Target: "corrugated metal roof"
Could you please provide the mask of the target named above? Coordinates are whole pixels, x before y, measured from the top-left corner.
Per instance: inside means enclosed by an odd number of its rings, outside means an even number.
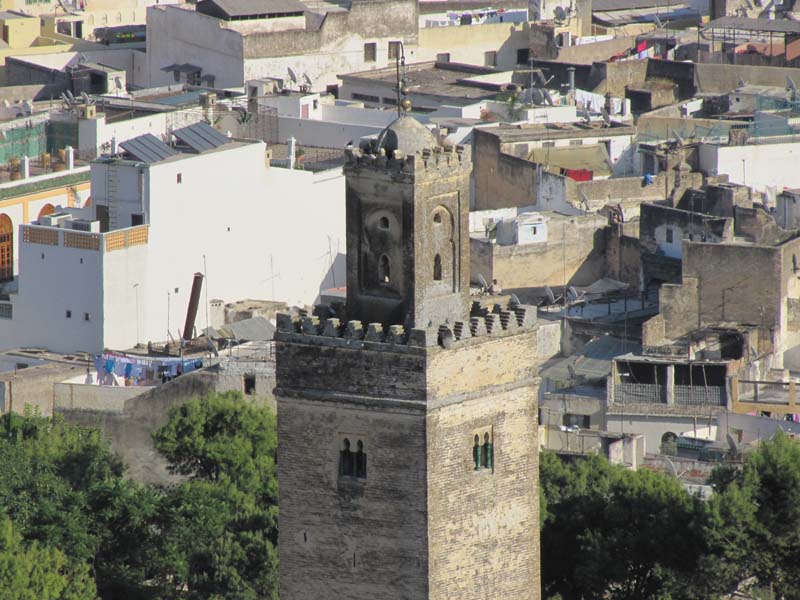
[[[306,6],[297,0],[204,0],[204,1],[215,5],[224,13],[230,17],[237,17],[261,15],[272,15],[290,13],[304,12]]]
[[[275,331],[275,327],[265,317],[254,317],[222,326],[216,329],[210,327],[204,330],[204,334],[215,339],[233,339],[239,341],[269,341],[273,339]]]
[[[786,19],[771,19],[749,18],[730,16],[724,16],[708,23],[703,29],[703,31],[708,31],[712,29],[735,29],[748,31],[781,33],[800,33],[800,21],[794,21]]]
[[[155,163],[177,154],[178,153],[151,134],[148,133],[120,143],[121,147],[140,161],[148,163]]]

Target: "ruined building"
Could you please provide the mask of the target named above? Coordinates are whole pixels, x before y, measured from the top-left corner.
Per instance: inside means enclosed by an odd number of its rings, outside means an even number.
[[[468,148],[442,148],[430,132],[412,118],[404,115],[391,124],[369,150],[347,150],[347,312],[315,309],[314,315],[279,315],[276,337],[280,514],[281,600],[322,598],[441,599],[539,599],[539,544],[537,424],[536,411],[538,379],[533,368],[538,340],[535,307],[469,304],[468,192],[471,163]]]

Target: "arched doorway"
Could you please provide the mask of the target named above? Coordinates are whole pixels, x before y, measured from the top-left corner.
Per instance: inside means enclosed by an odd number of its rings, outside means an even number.
[[[41,219],[42,217],[47,216],[53,214],[55,210],[53,205],[47,202],[40,210],[38,214],[37,220]]]
[[[0,281],[4,281],[13,279],[13,224],[10,218],[4,214],[0,214]]]

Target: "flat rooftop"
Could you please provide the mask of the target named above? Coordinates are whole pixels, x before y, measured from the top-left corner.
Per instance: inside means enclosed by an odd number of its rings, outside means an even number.
[[[411,93],[459,99],[479,100],[496,97],[500,89],[487,89],[487,85],[482,85],[473,79],[482,75],[499,74],[496,69],[455,63],[425,62],[407,65],[406,81]],[[396,68],[393,66],[385,68],[338,75],[345,82],[364,82],[384,84],[392,87],[396,86]]]
[[[508,143],[532,141],[541,139],[546,140],[565,138],[626,135],[635,135],[637,131],[636,127],[612,123],[610,127],[597,123],[554,123],[545,125],[539,124],[522,124],[518,125],[502,124],[496,127],[476,128],[481,133],[499,138],[500,143]]]

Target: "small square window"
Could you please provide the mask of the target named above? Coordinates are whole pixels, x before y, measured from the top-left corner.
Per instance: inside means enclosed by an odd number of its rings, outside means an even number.
[[[319,106],[319,101],[316,99],[314,99],[313,102],[313,110],[317,110]]]
[[[66,310],[66,311],[65,315],[67,319],[71,319],[72,318],[72,314],[71,310]]]
[[[542,147],[545,148],[555,147],[555,141],[543,141],[542,143]]]
[[[177,182],[177,184],[181,184],[182,182],[182,173],[178,173],[176,178]]]
[[[485,51],[484,54],[484,66],[491,67],[497,66],[497,51]]]
[[[573,139],[569,141],[569,145],[572,146],[579,146],[583,145],[583,140],[581,139]]]
[[[517,50],[517,56],[516,61],[517,65],[528,65],[530,54],[530,50],[527,48],[522,48]]]
[[[90,313],[86,312],[88,313],[84,313],[84,321],[90,321],[91,319]]]
[[[440,53],[436,55],[436,62],[443,63],[449,63],[451,59],[451,57],[450,53]]]
[[[364,62],[375,62],[377,54],[377,48],[376,43],[373,42],[369,43],[364,43]]]
[[[388,60],[395,60],[401,57],[401,43],[398,41],[391,41],[388,45]]]

